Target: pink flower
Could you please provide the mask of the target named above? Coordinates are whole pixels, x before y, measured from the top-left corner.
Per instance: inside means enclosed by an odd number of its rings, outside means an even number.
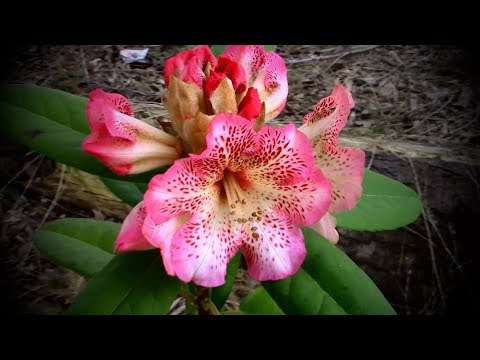
[[[175,275],[185,282],[192,281],[201,286],[214,287],[224,284],[227,264],[239,249],[245,257],[250,275],[258,281],[276,280],[285,278],[297,272],[306,255],[303,235],[299,227],[313,225],[324,216],[331,202],[331,188],[329,182],[314,164],[314,156],[310,141],[291,124],[281,129],[264,126],[256,133],[253,122],[234,114],[222,114],[214,117],[209,126],[206,149],[200,154],[178,160],[163,174],[156,175],[150,182],[142,204],[138,205],[126,219],[116,243],[116,251],[141,250],[150,244],[161,249],[163,261],[168,274]]]
[[[95,156],[107,166],[119,175],[135,174],[148,171],[162,166],[172,164],[179,156],[180,145],[177,138],[133,117],[133,110],[129,101],[123,95],[112,93],[107,93],[100,89],[96,89],[89,94],[89,100],[87,104],[87,118],[92,131],[83,142],[83,150]]]
[[[166,61],[164,72],[165,82],[168,90],[165,95],[163,101],[170,114],[173,127],[183,140],[184,147],[188,152],[201,153],[206,147],[205,138],[208,128],[208,124],[215,115],[227,112],[241,115],[245,118],[258,121],[262,125],[277,116],[284,107],[288,92],[287,69],[282,58],[274,52],[265,52],[263,46],[244,45],[246,46],[233,45],[228,47],[223,54],[216,59],[207,46],[201,46],[181,52]]]
[[[299,128],[312,142],[315,155],[315,163],[330,181],[332,188],[332,201],[329,210],[321,220],[312,227],[333,243],[338,242],[339,236],[335,228],[336,220],[330,213],[339,212],[352,209],[361,197],[365,158],[364,152],[360,148],[342,147],[338,146],[338,135],[346,124],[350,109],[355,106],[350,91],[341,85],[336,85],[330,96],[321,99],[313,111],[303,118],[304,125]]]

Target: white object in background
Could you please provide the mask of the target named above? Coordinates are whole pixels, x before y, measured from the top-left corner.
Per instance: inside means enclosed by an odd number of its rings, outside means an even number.
[[[144,60],[147,55],[149,48],[145,48],[147,49],[138,50],[130,49],[124,49],[120,51],[120,54],[127,63],[130,63],[136,61],[140,61]]]

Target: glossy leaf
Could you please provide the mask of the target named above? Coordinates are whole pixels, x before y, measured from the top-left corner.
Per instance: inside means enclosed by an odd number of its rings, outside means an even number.
[[[0,129],[12,138],[26,146],[56,161],[79,169],[92,174],[125,181],[142,182],[147,182],[154,174],[165,171],[166,167],[146,173],[132,176],[119,177],[110,170],[95,157],[83,151],[82,143],[90,131],[87,122],[85,110],[87,98],[74,95],[61,91],[33,85],[8,84],[0,86],[0,115],[2,119],[0,123]]]
[[[405,226],[416,220],[421,213],[422,209],[422,203],[417,193],[407,186],[395,180],[375,172],[366,169],[362,185],[363,187],[362,195],[355,208],[349,211],[333,214],[337,221],[337,226],[348,228],[353,230],[370,231],[391,230]]]
[[[101,178],[102,182],[109,188],[111,192],[124,202],[133,207],[143,200],[143,196],[146,190],[147,190],[148,184],[144,183],[137,183],[106,178]]]
[[[113,314],[156,315],[167,314],[180,289],[180,280],[166,275],[158,250],[131,252],[119,254],[93,278],[88,282],[87,286],[65,314],[74,315],[108,315]]]
[[[255,315],[284,315],[284,313],[281,309],[275,302],[265,289],[265,288],[261,286],[256,289],[244,299],[240,305],[240,312],[244,314]]]
[[[120,224],[104,221],[99,221],[91,219],[74,218],[56,220],[45,225],[33,235],[33,241],[42,254],[53,262],[61,266],[74,271],[83,276],[89,278],[93,276],[98,272],[114,257],[113,252],[113,244],[120,230]]]
[[[298,273],[291,277],[280,281],[262,283],[266,290],[275,302],[285,314],[347,314],[370,315],[394,315],[395,312],[383,295],[370,278],[345,254],[341,250],[314,231],[304,227],[303,231],[307,250],[307,256]]]

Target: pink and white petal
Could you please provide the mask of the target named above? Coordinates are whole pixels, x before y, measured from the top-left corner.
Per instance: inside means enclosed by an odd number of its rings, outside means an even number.
[[[164,174],[157,175],[150,180],[148,189],[144,196],[144,201],[149,215],[155,223],[162,223],[180,215],[192,215],[199,212],[207,212],[215,202],[219,196],[220,192],[220,187],[214,183],[220,179],[214,178],[210,178],[211,174],[203,174],[196,164],[195,160],[191,158],[184,158],[176,161]]]
[[[247,88],[252,86],[257,78],[258,74],[263,68],[265,64],[266,60],[266,54],[263,46],[259,45],[229,45],[225,50],[222,55],[230,58],[236,61],[244,68],[246,75]]]
[[[230,170],[234,171],[238,164],[244,164],[243,155],[245,150],[254,146],[257,134],[253,129],[253,122],[235,114],[227,113],[222,113],[214,117],[209,124],[209,131],[206,138],[207,148],[199,155],[190,154],[191,158],[198,159],[197,166],[200,171],[205,174],[213,174],[222,176],[224,169],[228,166]]]
[[[184,282],[192,281],[199,286],[210,287],[224,285],[227,265],[231,258],[235,255],[239,248],[241,234],[239,230],[239,224],[231,221],[228,206],[219,201],[207,212],[198,212],[177,231],[171,243],[171,250],[173,267],[176,275]]]
[[[151,170],[159,167],[172,164],[179,156],[176,148],[159,142],[151,141],[139,141],[133,142],[124,138],[116,137],[111,136],[107,130],[102,132],[98,131],[94,134],[90,134],[83,142],[83,149],[88,153],[94,155],[108,167],[113,171],[119,175],[136,174]]]
[[[338,147],[338,135],[346,124],[350,111],[354,104],[350,91],[341,85],[337,84],[331,94],[331,95],[320,100],[313,111],[305,116],[303,120],[304,124],[298,129],[307,135],[307,137],[315,143],[319,141],[328,143]]]
[[[163,223],[159,224],[155,223],[147,214],[142,228],[143,234],[147,241],[153,246],[160,249],[161,251],[163,261],[167,274],[174,276],[175,274],[171,257],[171,242],[177,230],[187,221],[188,217],[182,216],[175,217]]]
[[[264,74],[258,78],[260,79],[263,77],[263,83],[261,87],[255,83],[253,86],[259,89],[260,101],[265,102],[266,108],[266,117],[265,121],[267,122],[276,117],[284,107],[288,94],[288,90],[287,69],[284,61],[282,57],[274,52],[267,52],[266,56]]]
[[[247,152],[249,157],[230,167],[234,171],[247,170],[247,179],[256,183],[285,185],[305,180],[310,175],[314,168],[314,155],[311,143],[306,136],[297,130],[293,124],[289,124],[282,128],[274,128],[269,126],[265,126],[257,133],[256,146]]]
[[[89,101],[87,102],[86,111],[87,119],[93,132],[104,123],[103,109],[107,107],[112,107],[116,110],[129,116],[133,116],[133,109],[131,103],[123,95],[114,93],[108,93],[100,89],[96,89],[89,93]]]
[[[238,114],[243,117],[247,119],[252,120],[257,119],[261,113],[262,109],[262,104],[259,97],[257,89],[250,87],[247,92],[238,106]]]
[[[306,226],[313,225],[321,219],[330,207],[331,201],[331,186],[328,180],[319,169],[315,169],[311,176],[302,181],[287,185],[265,184],[258,182],[251,182],[250,187],[245,190],[245,199],[247,204],[259,204],[260,210],[264,213],[273,208],[277,213],[281,213],[290,218],[295,226]]]
[[[321,144],[319,141],[314,148],[316,155],[316,166],[322,169],[323,173],[330,181],[332,185],[332,202],[329,211],[334,212],[338,212],[352,209],[357,203],[361,196],[365,161],[365,154],[362,149],[348,147],[338,148],[330,144]]]
[[[103,114],[106,127],[112,136],[128,139],[133,142],[137,141],[141,138],[148,141],[157,142],[175,147],[178,141],[177,138],[155,127],[133,117],[117,111],[111,107],[105,107],[103,110]]]
[[[221,55],[218,60],[218,64],[214,71],[225,74],[231,81],[236,93],[242,94],[246,88],[246,74],[245,70],[242,65],[233,59],[224,55]]]
[[[331,243],[336,244],[339,239],[339,235],[336,229],[336,220],[328,211],[316,224],[309,226],[313,229],[319,233],[325,238],[331,242]]]
[[[270,281],[283,279],[295,274],[299,269],[305,258],[306,252],[303,235],[299,227],[295,226],[291,218],[279,212],[272,211],[265,214],[260,222],[254,223],[249,223],[252,227],[249,234],[242,241],[241,250],[247,262],[248,272],[252,278],[258,281]]]
[[[118,236],[114,244],[114,252],[122,252],[136,250],[146,250],[154,248],[144,237],[142,231],[146,214],[146,210],[143,202],[139,202],[131,211],[125,219],[123,223]]]

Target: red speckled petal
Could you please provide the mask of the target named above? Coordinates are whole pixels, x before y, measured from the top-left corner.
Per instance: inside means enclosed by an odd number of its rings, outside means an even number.
[[[105,107],[110,106],[114,108],[117,111],[130,116],[133,116],[133,109],[131,103],[123,95],[115,93],[107,93],[100,89],[96,89],[89,93],[89,100],[87,104],[87,119],[92,129],[96,128],[104,123],[103,110]]]
[[[288,93],[287,69],[283,58],[272,51],[266,53],[262,45],[232,45],[227,47],[222,56],[230,58],[242,65],[246,72],[247,86],[257,88],[261,102],[265,102],[266,108],[266,114],[265,121],[268,121],[276,117],[284,108]]]
[[[219,196],[220,188],[214,183],[220,179],[212,178],[209,173],[205,174],[195,164],[195,160],[189,158],[185,158],[176,161],[164,174],[157,175],[151,179],[148,189],[144,196],[144,201],[148,210],[149,216],[158,224],[162,223],[176,216],[183,215],[192,215],[198,212],[209,211],[209,209]]]
[[[142,230],[146,214],[145,208],[143,202],[139,202],[131,211],[124,221],[118,236],[114,244],[114,252],[122,252],[136,250],[143,250],[152,249],[153,247],[145,238],[143,235]]]
[[[329,97],[320,100],[313,111],[305,116],[303,120],[304,124],[299,130],[305,133],[309,139],[314,142],[319,141],[325,142],[338,147],[338,135],[346,124],[350,110],[355,106],[350,91],[341,85],[337,84]]]
[[[284,60],[279,55],[274,52],[267,52],[266,55],[264,78],[263,82],[264,90],[260,92],[260,97],[262,102],[265,102],[266,108],[266,122],[267,122],[276,117],[284,108],[288,94],[288,90],[287,69]]]
[[[274,211],[266,213],[260,222],[253,224],[254,231],[242,240],[241,250],[247,262],[248,272],[255,280],[262,281],[279,280],[293,275],[298,271],[306,256],[306,252],[303,235],[299,227],[294,225],[291,218],[281,213]]]
[[[155,247],[160,249],[161,251],[163,261],[167,274],[174,276],[175,274],[171,257],[171,242],[178,228],[184,224],[187,219],[185,216],[181,216],[175,217],[161,224],[157,224],[147,215],[144,222],[142,231],[144,236],[149,243]]]
[[[265,182],[260,181],[250,182],[250,187],[245,190],[247,203],[260,204],[259,207],[265,210],[270,208],[276,210],[277,213],[282,213],[292,219],[294,225],[299,226],[306,226],[315,224],[327,211],[331,203],[331,186],[329,181],[325,177],[320,170],[316,169],[310,176],[302,181],[298,181],[287,185],[278,185],[271,181]],[[281,178],[279,182],[285,182]]]
[[[206,138],[207,146],[205,150],[199,155],[190,154],[192,158],[197,159],[196,166],[206,177],[209,173],[211,177],[217,178],[222,175],[226,167],[234,171],[245,163],[245,156],[244,152],[255,145],[255,141],[257,134],[253,129],[253,122],[235,114],[227,113],[222,113],[214,117],[209,124],[209,131]]]
[[[232,59],[239,63],[245,70],[246,76],[247,87],[251,87],[257,78],[258,74],[264,67],[266,59],[266,54],[263,46],[259,45],[229,45],[225,50],[222,56],[224,56]]]
[[[245,170],[249,170],[247,178],[254,182],[259,182],[263,184],[273,184],[284,185],[302,181],[310,175],[314,167],[314,156],[311,143],[306,136],[297,130],[293,124],[289,124],[282,128],[275,128],[268,126],[264,126],[258,133],[255,146],[248,151],[249,157],[236,166],[232,166],[232,170],[236,171]]]
[[[316,224],[309,226],[313,229],[319,233],[325,238],[335,245],[339,239],[339,235],[336,229],[336,220],[328,211]]]
[[[260,114],[262,110],[262,104],[259,97],[258,92],[254,87],[250,87],[247,92],[238,106],[238,114],[243,117],[247,119],[252,120],[256,119]]]
[[[228,206],[220,201],[216,201],[208,211],[198,212],[180,228],[171,243],[172,260],[176,275],[183,281],[187,282],[192,281],[198,285],[206,287],[216,287],[224,284],[227,264],[239,249],[241,235],[239,229],[240,225],[232,221],[229,215]]]
[[[214,71],[225,74],[231,81],[236,93],[243,93],[246,88],[246,74],[245,70],[242,65],[233,59],[227,56],[221,55],[218,60],[218,64]]]
[[[362,182],[364,170],[365,156],[363,150],[356,148],[338,148],[329,144],[323,144],[319,141],[315,146],[314,150],[317,155],[316,162],[317,167],[321,168],[324,174],[330,181],[332,185],[332,204],[329,211],[338,212],[352,209],[361,197],[362,189]]]

